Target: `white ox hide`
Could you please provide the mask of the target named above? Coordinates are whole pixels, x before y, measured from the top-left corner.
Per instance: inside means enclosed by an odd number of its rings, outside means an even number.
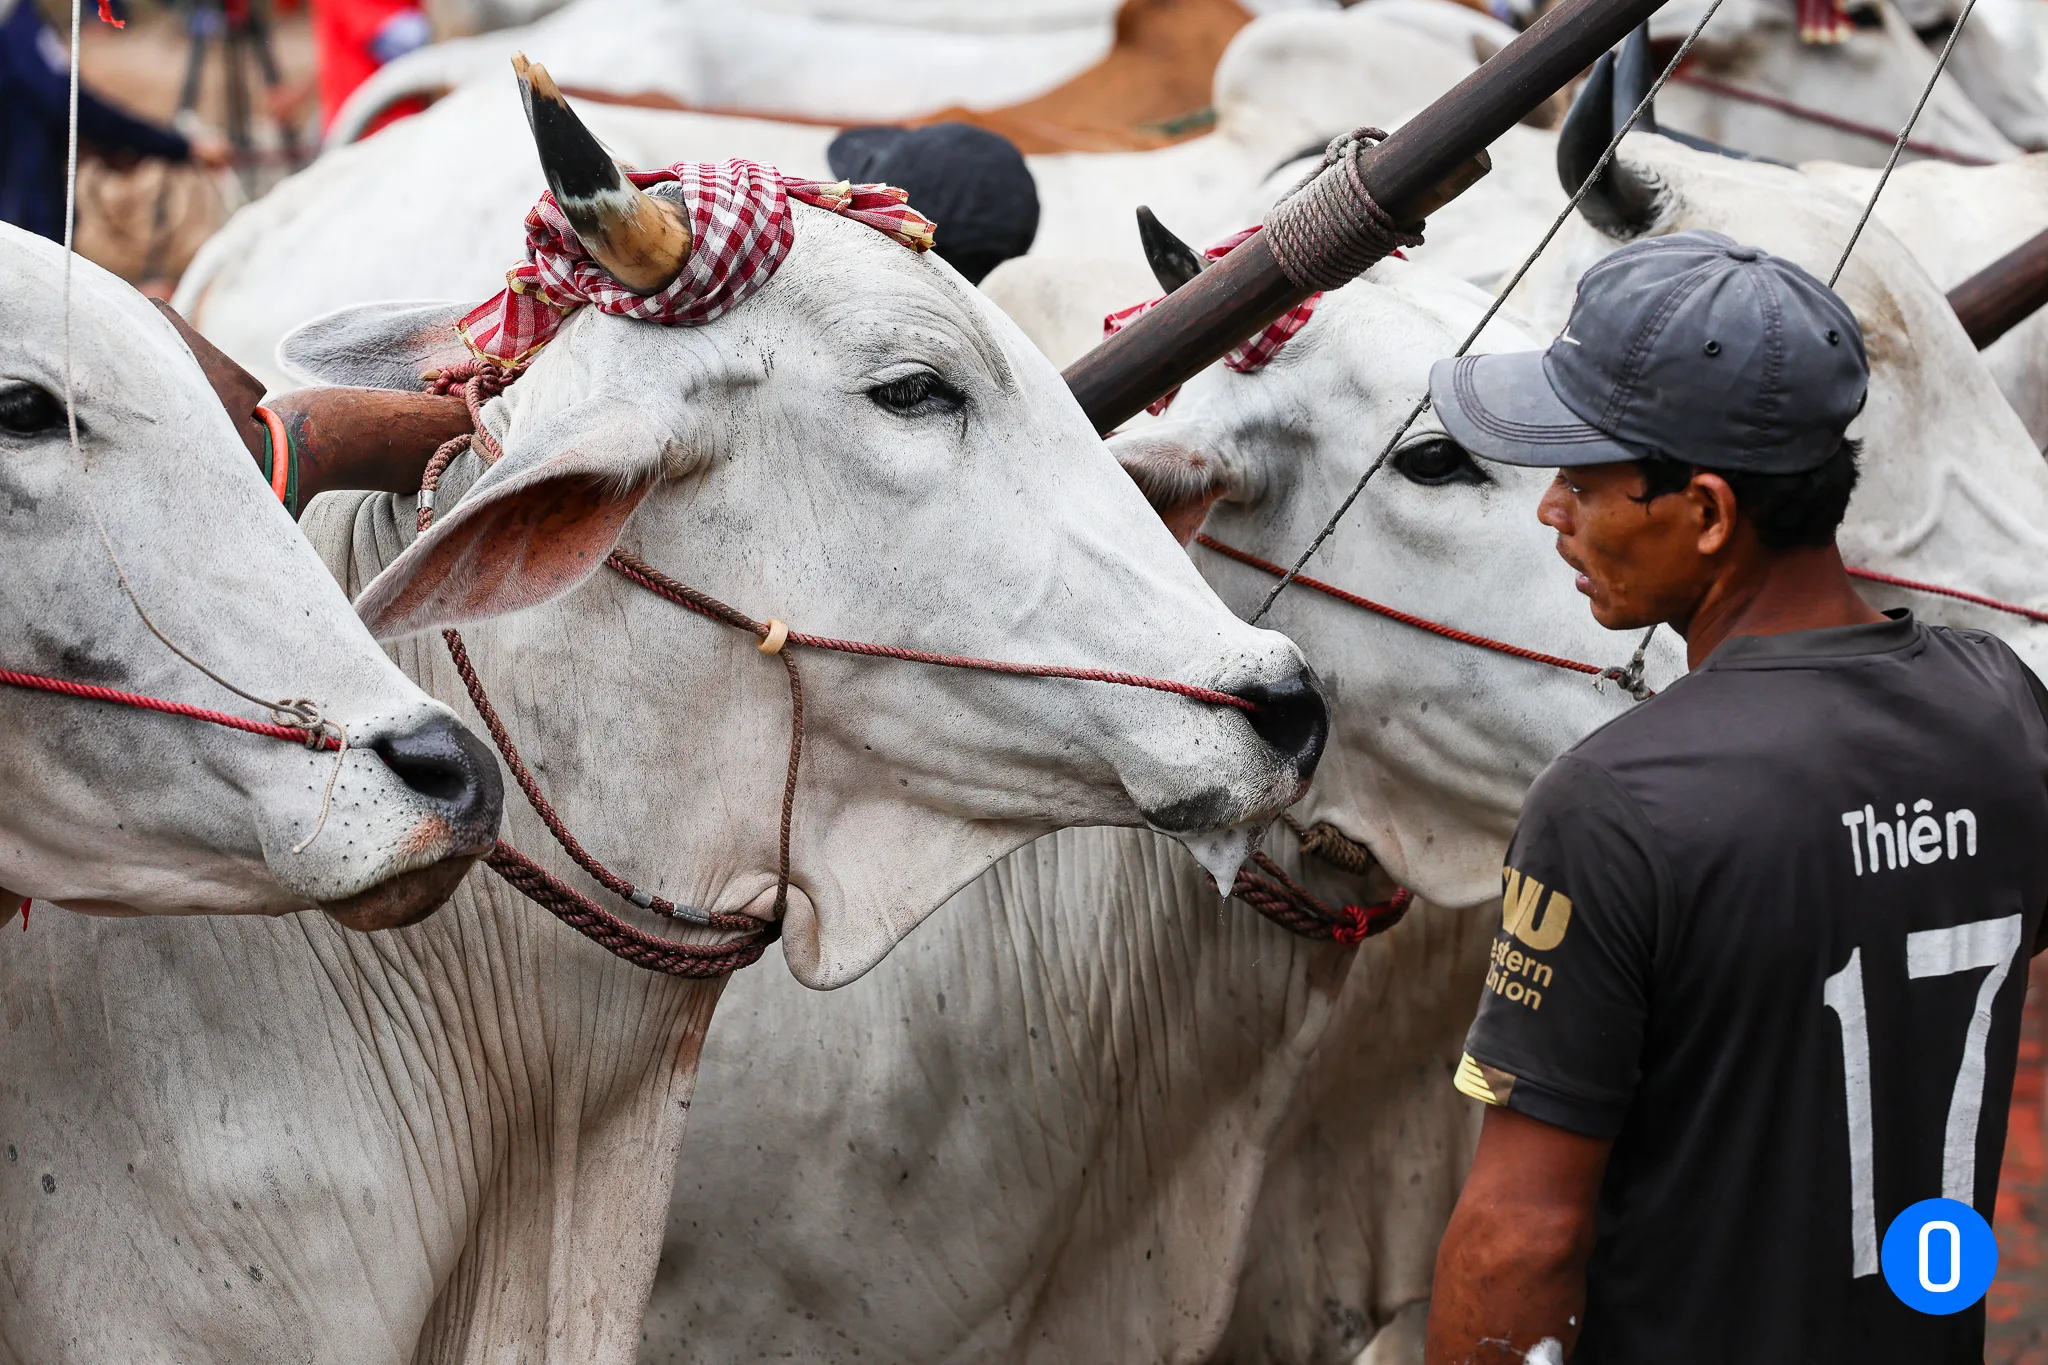
[[[1928,161],[1898,169],[1877,202],[1875,218],[1906,244],[1940,289],[1950,290],[2048,227],[2048,154],[2036,154],[1988,167],[1969,168]],[[2002,393],[2025,423],[2037,447],[2048,448],[2048,313],[2036,312],[1983,352]],[[1800,167],[1809,177],[1862,201],[1868,198],[1878,173],[1864,168],[1817,162]]]
[[[545,185],[528,148],[498,135],[518,118],[500,66],[490,80],[472,85],[367,141],[330,153],[233,217],[202,249],[180,283],[177,305],[214,343],[269,382],[281,379],[271,358],[280,337],[323,312],[370,299],[483,296],[499,287],[504,263],[495,244],[519,240],[520,222]],[[1219,128],[1209,135],[1151,153],[1037,155],[1029,159],[1042,206],[1036,250],[1064,256],[1120,253],[1143,262],[1131,210],[1147,201],[1200,245],[1240,225],[1237,208],[1246,192],[1299,150],[1369,120],[1391,121],[1456,82],[1476,66],[1470,49],[1424,33],[1414,22],[1377,18],[1371,4],[1342,14],[1282,14],[1259,19],[1240,32],[1220,63],[1214,86]],[[578,102],[579,113],[622,162],[643,166],[741,157],[824,178],[834,128]],[[1400,0],[1397,16],[1424,2]]]
[[[543,53],[559,83],[623,94],[658,94],[695,107],[786,117],[867,122],[913,118],[949,107],[996,108],[1030,99],[1059,85],[1108,54],[1119,0],[886,0],[576,0],[537,22],[429,45],[383,66],[349,97],[326,134],[329,148],[353,143],[384,109],[405,98],[438,95],[476,80],[499,78],[513,52]]]
[[[182,702],[262,722],[274,717],[211,681],[149,632],[120,575],[165,635],[216,672],[265,698],[311,698],[349,737],[344,757],[180,717],[0,686],[0,871],[0,913],[10,917],[24,895],[103,915],[276,914],[322,906],[358,928],[408,922],[436,906],[497,833],[498,777],[485,749],[385,659],[268,488],[184,341],[133,288],[83,259],[73,260],[69,311],[79,448],[71,449],[64,413],[64,252],[55,244],[0,224],[0,294],[10,305],[0,351],[0,667]],[[331,778],[334,794],[321,825],[322,799]]]
[[[1334,708],[1333,746],[1301,815],[1361,837],[1427,900],[1347,965],[1340,950],[1301,945],[1234,904],[1214,918],[1200,876],[1143,836],[1064,834],[1021,853],[960,897],[978,913],[949,916],[861,989],[797,1013],[768,980],[741,983],[711,1047],[642,1361],[753,1359],[787,1349],[798,1358],[1079,1359],[1329,1362],[1417,1360],[1436,1243],[1455,1199],[1479,1115],[1450,1085],[1497,909],[1497,866],[1523,785],[1550,756],[1627,703],[1581,678],[1418,635],[1308,592],[1290,592],[1273,617],[1320,662]],[[1864,481],[1844,541],[1855,563],[2048,604],[2032,518],[2048,505],[2048,480],[1935,292],[1894,240],[1873,229],[1843,286],[1867,326],[1875,367]],[[1267,371],[1192,380],[1163,421],[1118,443],[1139,458],[1202,450],[1229,489],[1205,529],[1274,561],[1291,557],[1479,311],[1472,294],[1391,262],[1333,297]],[[1620,663],[1634,642],[1594,628],[1532,515],[1542,476],[1485,465],[1486,484],[1420,485],[1396,464],[1374,484],[1310,572],[1440,620],[1600,663]],[[1661,230],[1713,225],[1817,263],[1856,211],[1787,171],[1688,154],[1660,139],[1636,139],[1673,192]],[[1134,296],[1108,263],[1036,318],[1096,316]],[[1930,620],[1989,626],[2041,659],[2040,629],[1941,598],[1911,601]],[[1249,611],[1272,580],[1195,550],[1225,600]],[[1058,262],[1027,260],[988,289],[1015,307],[1035,266],[1044,293],[1062,292]],[[1325,896],[1384,895],[1309,865]],[[1653,685],[1679,667],[1668,631],[1653,648]],[[802,1197],[779,1203],[770,1186],[796,1172]],[[1487,345],[1534,345],[1502,325]],[[2012,489],[2011,516],[1988,491]]]
[[[783,939],[790,970],[811,987],[849,982],[952,893],[1031,837],[1070,823],[1138,823],[1189,831],[1271,816],[1299,791],[1321,714],[1297,651],[1278,635],[1245,627],[1217,601],[1024,336],[948,268],[852,221],[796,204],[796,245],[772,282],[725,318],[680,330],[580,311],[487,417],[507,455],[406,554],[411,500],[360,494],[317,501],[307,526],[351,591],[393,562],[414,596],[376,595],[396,628],[546,597],[575,562],[592,571],[613,538],[682,581],[753,613],[822,633],[988,657],[1109,667],[1229,689],[1264,701],[1258,717],[1154,691],[802,651],[807,727]],[[436,919],[368,943],[311,921],[209,921],[196,933],[110,932],[89,920],[42,928],[0,958],[0,1046],[13,1061],[0,1096],[0,1222],[11,1250],[0,1284],[0,1358],[18,1362],[154,1357],[229,1362],[630,1361],[657,1257],[700,1048],[720,983],[662,977],[625,965],[479,872]],[[754,641],[601,572],[564,595],[464,631],[471,656],[549,797],[595,855],[642,887],[709,910],[770,915],[790,707],[784,668]],[[292,348],[299,364],[328,378],[388,382],[450,357],[445,310],[374,308],[330,320]],[[465,703],[442,643],[431,635],[395,646],[399,661],[434,694]],[[523,806],[507,819],[508,840],[577,886],[588,886]],[[902,382],[920,374],[944,381],[913,402]],[[465,456],[446,490],[476,474]],[[613,901],[649,931],[660,921]]]
[[[1206,1360],[1228,1321],[1268,1155],[1298,1105],[1304,1066],[1340,1017],[1383,1106],[1449,1126],[1443,1150],[1382,1142],[1383,1168],[1324,1192],[1340,1208],[1376,1211],[1405,1258],[1364,1294],[1348,1285],[1330,1332],[1355,1353],[1396,1307],[1426,1292],[1434,1237],[1454,1195],[1470,1105],[1449,1088],[1450,1067],[1475,1001],[1490,916],[1423,908],[1358,950],[1298,939],[1217,894],[1188,859],[1141,831],[1066,831],[1009,857],[855,991],[810,1001],[767,974],[734,982],[709,1045],[641,1360]],[[1497,892],[1499,860],[1526,785],[1552,754],[1629,705],[1624,694],[1579,674],[1470,650],[1297,589],[1273,613],[1321,663],[1334,708],[1331,751],[1301,814],[1367,839],[1406,884],[1460,906]],[[1324,301],[1312,323],[1258,374],[1211,370],[1188,384],[1163,421],[1110,443],[1161,502],[1196,511],[1218,496],[1207,530],[1271,560],[1289,559],[1348,489],[1485,304],[1475,290],[1420,268],[1392,261]],[[1313,571],[1464,627],[1611,665],[1625,662],[1636,640],[1597,627],[1531,513],[1546,473],[1476,469],[1425,419]],[[1195,561],[1234,607],[1248,615],[1273,580],[1196,548]],[[1286,862],[1333,900],[1382,900],[1391,885],[1298,864],[1285,837]],[[1528,348],[1534,338],[1500,324],[1487,348]],[[1681,667],[1668,635],[1652,665],[1659,682]]]

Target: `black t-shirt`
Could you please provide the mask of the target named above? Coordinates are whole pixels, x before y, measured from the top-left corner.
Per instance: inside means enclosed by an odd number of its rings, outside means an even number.
[[[1601,1195],[1578,1365],[1772,1365],[1982,1362],[1983,1307],[1938,1318],[1905,1308],[1882,1281],[1877,1248],[1892,1217],[1925,1197],[1958,1197],[1990,1219],[2006,1130],[2027,967],[2048,901],[2048,727],[2039,683],[2003,643],[1986,634],[1924,626],[1902,613],[1882,623],[1728,641],[1695,671],[1563,754],[1532,786],[1506,862],[1502,924],[1457,1084],[1462,1091],[1560,1127],[1615,1140]]]

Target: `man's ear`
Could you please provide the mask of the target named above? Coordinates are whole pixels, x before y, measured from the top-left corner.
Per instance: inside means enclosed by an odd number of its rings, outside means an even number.
[[[307,383],[412,391],[422,388],[421,375],[474,358],[455,332],[455,325],[474,305],[443,302],[398,302],[351,306],[308,321],[285,336],[277,346],[278,365],[289,374]]]
[[[1694,500],[1699,520],[1698,553],[1705,555],[1719,554],[1733,538],[1739,506],[1734,492],[1724,478],[1714,472],[1702,470],[1694,474],[1687,490],[1688,496]]]
[[[1212,505],[1232,488],[1234,482],[1220,460],[1205,446],[1203,430],[1194,423],[1166,421],[1108,438],[1107,446],[1181,544],[1187,545],[1199,530]]]
[[[361,592],[356,611],[377,639],[390,639],[533,607],[570,591],[600,569],[635,509],[665,474],[673,474],[673,437],[640,408],[618,399],[582,403],[524,433],[507,454]]]

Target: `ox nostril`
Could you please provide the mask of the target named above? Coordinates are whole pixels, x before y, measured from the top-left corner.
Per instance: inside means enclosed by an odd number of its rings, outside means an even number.
[[[1311,672],[1304,666],[1278,682],[1259,682],[1231,689],[1233,694],[1254,704],[1247,718],[1253,730],[1269,745],[1292,760],[1304,781],[1314,772],[1328,737],[1329,720],[1327,706]]]
[[[488,849],[495,840],[502,812],[503,786],[497,760],[484,743],[452,719],[436,717],[410,731],[381,737],[370,746],[397,778],[434,807],[449,823],[452,835],[451,853],[468,856]]]

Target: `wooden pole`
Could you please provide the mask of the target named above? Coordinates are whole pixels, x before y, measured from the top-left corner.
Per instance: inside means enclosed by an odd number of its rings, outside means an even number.
[[[1397,222],[1414,223],[1447,198],[1438,187],[1456,192],[1486,148],[1658,9],[1663,0],[1564,0],[1485,64],[1359,159],[1361,177],[1374,198]],[[1135,322],[1070,365],[1063,376],[1099,433],[1108,433],[1161,395],[1192,377],[1305,298],[1308,292],[1287,279],[1260,232]]]
[[[2044,230],[1955,287],[1946,296],[1974,345],[1982,351],[2014,327],[2048,303],[2048,230]]]

